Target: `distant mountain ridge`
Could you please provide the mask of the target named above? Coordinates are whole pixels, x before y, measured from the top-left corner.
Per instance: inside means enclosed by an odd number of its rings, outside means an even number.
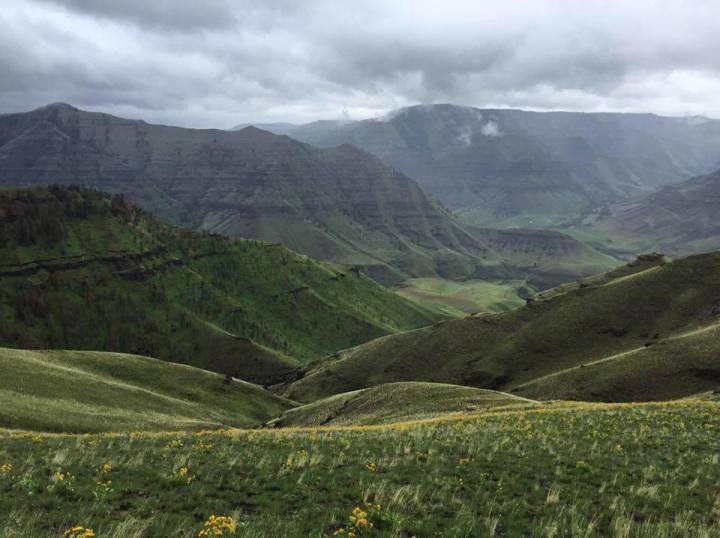
[[[394,284],[410,276],[436,276],[455,279],[519,277],[502,250],[495,251],[492,240],[469,231],[413,181],[362,150],[348,144],[322,149],[249,126],[237,132],[169,127],[79,110],[67,104],[54,104],[29,112],[0,116],[0,185],[19,186],[53,183],[91,185],[110,193],[121,193],[168,222],[188,228],[281,243],[298,252],[320,259],[359,267],[378,281]],[[582,274],[608,268],[613,261],[598,253],[593,253]],[[563,268],[551,283],[567,278]],[[526,278],[529,264],[525,262],[520,277]]]
[[[320,121],[302,125],[272,124],[263,127],[321,147],[349,143],[365,149],[414,179],[431,194],[469,222],[483,226],[502,227],[507,225],[539,227],[568,225],[594,208],[714,170],[720,163],[720,121],[700,117],[674,118],[646,114],[539,112],[505,109],[483,109],[445,104],[413,106],[397,110],[381,118],[358,121]]]
[[[461,275],[486,254],[485,247],[461,228],[441,207],[426,197],[415,183],[364,152],[348,146],[322,150],[251,127],[232,133],[219,130],[197,130],[153,125],[79,110],[68,105],[56,104],[26,113],[0,116],[0,185],[25,185],[52,183],[91,185],[108,192],[122,193],[168,222],[195,229],[278,242],[312,257],[372,268],[389,273]]]

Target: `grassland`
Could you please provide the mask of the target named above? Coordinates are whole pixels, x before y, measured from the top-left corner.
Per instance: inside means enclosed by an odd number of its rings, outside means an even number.
[[[608,274],[573,283],[542,294],[521,309],[496,315],[485,314],[441,322],[429,327],[381,338],[339,353],[335,360],[310,370],[305,377],[291,384],[286,394],[294,400],[308,402],[333,394],[396,381],[422,381],[447,383],[519,393],[534,399],[551,398],[572,398],[597,401],[626,401],[684,397],[720,385],[720,341],[709,330],[720,322],[720,253],[712,253],[669,262],[661,256],[651,256]],[[547,391],[533,383],[540,378],[556,380]]]
[[[290,409],[272,423],[277,427],[316,426],[353,426],[390,423],[424,419],[456,413],[465,413],[496,408],[523,407],[537,405],[533,401],[499,392],[453,385],[415,382],[387,384],[333,396],[302,406]]]
[[[331,536],[342,528],[346,534],[355,527],[357,536],[431,536],[714,537],[720,535],[719,461],[720,403],[688,401],[657,404],[553,404],[543,408],[483,413],[388,426],[247,431],[76,435],[0,434],[0,537],[48,538],[77,525],[92,528],[98,537],[196,536],[210,515],[233,517],[237,536]]]
[[[525,301],[518,296],[518,290],[524,286],[524,281],[498,281],[472,280],[460,282],[443,279],[426,277],[410,279],[404,282],[402,287],[396,290],[400,295],[426,305],[437,308],[450,317],[461,317],[470,313],[485,312],[497,312],[508,311],[523,305]]]
[[[0,427],[19,430],[66,432],[87,432],[149,430],[196,430],[221,427],[251,427],[260,425],[293,405],[258,386],[235,380],[225,380],[221,375],[190,367],[139,356],[115,353],[63,351],[25,351],[0,348]]]

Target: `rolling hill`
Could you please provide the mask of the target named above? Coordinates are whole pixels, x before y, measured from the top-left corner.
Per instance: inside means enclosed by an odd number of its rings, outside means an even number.
[[[594,208],[714,170],[720,161],[720,121],[700,117],[674,118],[645,114],[539,112],[499,109],[485,109],[439,104],[413,106],[394,111],[383,117],[361,121],[324,121],[301,125],[274,124],[262,127],[323,147],[346,143],[361,147],[419,182],[421,186],[468,222],[484,226],[549,227],[566,226]]]
[[[302,406],[289,409],[269,424],[276,427],[356,426],[414,421],[447,416],[452,414],[475,413],[491,410],[531,407],[537,404],[530,400],[494,391],[437,383],[403,382],[385,384],[333,396]]]
[[[162,223],[118,196],[111,197],[86,188],[53,186],[0,191],[0,345],[29,349],[76,349],[130,352],[185,363],[264,384],[276,382],[294,373],[305,360],[357,344],[381,335],[428,324],[440,316],[385,289],[357,271],[312,260],[277,245],[251,240],[238,240],[186,231]]]
[[[251,427],[259,425],[294,405],[256,385],[236,380],[225,380],[222,375],[194,368],[140,356],[115,353],[82,351],[31,351],[0,348],[0,428],[23,430],[74,433],[112,431],[195,430],[223,427]]]
[[[717,336],[720,329],[720,253],[710,253],[670,262],[663,256],[646,256],[616,271],[541,294],[520,310],[496,315],[485,314],[441,322],[429,327],[381,338],[339,353],[334,361],[318,366],[301,379],[291,384],[285,394],[298,401],[312,401],[334,394],[397,381],[420,381],[450,383],[499,390],[538,399],[566,398],[608,401],[652,400],[683,397],[720,387],[720,345]]]

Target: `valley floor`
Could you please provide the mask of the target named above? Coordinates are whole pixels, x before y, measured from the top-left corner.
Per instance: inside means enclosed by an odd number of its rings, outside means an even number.
[[[234,525],[236,536],[423,536],[585,536],[720,537],[720,402],[688,400],[664,403],[631,404],[548,403],[544,407],[485,412],[388,425],[339,428],[213,431],[190,433],[147,433],[72,435],[37,434],[7,431],[0,433],[0,537],[42,538],[62,535],[68,528],[81,527],[73,537],[91,527],[97,537],[199,536],[210,516],[228,516],[208,524],[226,537]]]
[[[525,281],[503,281],[471,280],[460,282],[437,278],[412,278],[403,283],[403,286],[396,290],[400,295],[426,306],[437,309],[444,314],[453,317],[462,317],[468,314],[480,312],[501,312],[508,311],[523,305],[525,301],[518,296],[518,290],[525,285]]]

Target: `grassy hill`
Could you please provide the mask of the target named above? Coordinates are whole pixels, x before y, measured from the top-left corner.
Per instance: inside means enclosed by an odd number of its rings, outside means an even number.
[[[140,356],[105,352],[55,351],[31,351],[0,348],[0,427],[19,430],[63,432],[85,432],[153,430],[196,430],[221,427],[251,427],[261,424],[292,406],[291,402],[278,397],[258,386],[242,381],[226,381],[222,375],[194,368]]]
[[[29,349],[80,349],[130,352],[189,364],[266,384],[280,380],[294,372],[305,360],[358,344],[381,335],[428,324],[441,316],[390,292],[355,270],[314,261],[277,245],[249,240],[237,240],[185,231],[166,226],[117,196],[111,197],[83,188],[43,187],[24,190],[0,190],[0,345]]]
[[[381,338],[339,353],[336,360],[319,366],[291,385],[287,393],[291,398],[301,401],[311,401],[333,394],[396,381],[417,381],[440,382],[517,392],[533,398],[570,398],[617,401],[657,399],[690,395],[720,384],[720,345],[714,331],[720,319],[720,253],[712,253],[670,262],[662,256],[647,256],[614,272],[562,287],[541,295],[520,310],[496,315],[481,315],[441,322],[429,327]]]
[[[544,398],[583,400],[587,398],[606,401],[635,401],[668,400],[680,398],[720,389],[720,362],[718,358],[720,330],[720,319],[718,322],[701,328],[678,333],[613,355],[590,361],[537,378],[513,388],[516,393]]]
[[[76,525],[93,529],[97,536],[117,538],[148,536],[196,537],[211,515],[231,518],[238,536],[331,536],[340,529],[362,536],[392,537],[405,536],[486,536],[659,537],[718,536],[717,485],[720,480],[717,445],[720,428],[720,403],[691,401],[656,404],[597,404],[549,405],[542,408],[468,414],[416,423],[380,426],[187,433],[100,435],[43,435],[0,433],[0,536],[7,538],[59,536]]]
[[[332,396],[303,406],[290,409],[272,423],[275,427],[343,426],[393,423],[430,418],[455,413],[465,413],[496,408],[502,408],[535,405],[532,401],[498,392],[454,385],[414,382],[391,383]]]

